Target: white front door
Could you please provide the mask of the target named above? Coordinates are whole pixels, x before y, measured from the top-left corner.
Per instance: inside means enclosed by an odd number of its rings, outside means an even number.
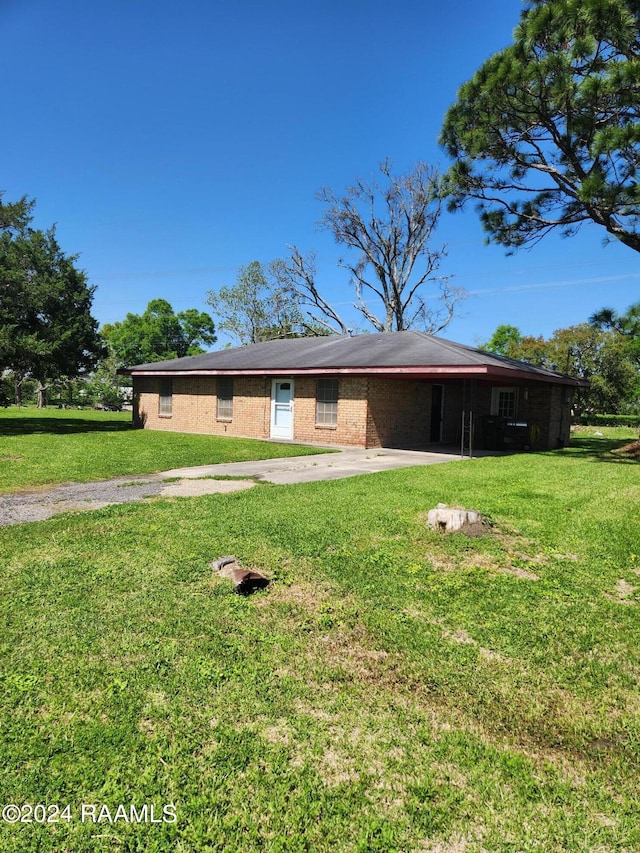
[[[293,395],[294,383],[292,379],[284,380],[273,380],[272,385],[271,408],[271,438],[286,439],[292,440],[293,436]]]

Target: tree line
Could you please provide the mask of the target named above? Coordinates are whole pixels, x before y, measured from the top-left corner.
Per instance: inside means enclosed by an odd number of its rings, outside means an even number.
[[[465,294],[440,270],[447,248],[435,240],[442,209],[457,211],[474,202],[489,241],[503,245],[509,253],[535,245],[554,230],[569,238],[585,225],[597,225],[607,240],[616,240],[640,252],[640,192],[637,177],[640,155],[640,6],[631,0],[527,0],[511,45],[489,58],[463,86],[445,116],[439,142],[453,162],[443,175],[426,163],[418,163],[404,175],[394,174],[390,160],[382,161],[376,179],[357,179],[339,195],[327,187],[317,194],[325,209],[321,224],[346,252],[337,265],[347,274],[344,287],[366,331],[384,332],[415,328],[434,334],[447,327]],[[128,314],[124,320],[98,329],[90,311],[95,288],[58,245],[54,228],[44,231],[31,229],[33,201],[3,203],[0,197],[0,367],[11,374],[17,400],[26,381],[35,382],[40,404],[53,383],[83,375],[114,389],[114,371],[120,366],[193,354],[217,341],[213,318],[195,309],[176,313],[166,300],[152,300],[141,315]],[[209,292],[207,298],[220,330],[241,344],[289,336],[351,333],[347,322],[321,292],[314,253],[290,245],[288,256],[263,264],[257,261],[240,268],[236,282]],[[605,306],[582,326],[558,331],[551,340],[521,338],[508,340],[509,354],[590,378],[603,406],[611,386],[620,389],[637,373],[638,305],[622,315]]]
[[[33,204],[25,198],[5,205],[0,197],[0,368],[10,372],[16,402],[20,403],[23,383],[29,378],[34,380],[39,407],[44,404],[46,393],[53,383],[65,377],[89,371],[96,365],[102,353],[97,321],[90,314],[95,287],[89,285],[86,275],[75,266],[76,256],[67,256],[58,244],[54,226],[45,231],[31,228]]]
[[[48,393],[54,388],[58,398],[63,388],[67,391],[69,403],[73,401],[74,380],[83,380],[76,386],[77,398],[117,407],[121,404],[123,379],[117,376],[116,369],[129,365],[194,354],[216,341],[214,321],[207,313],[192,309],[176,313],[165,299],[152,300],[142,315],[128,314],[123,321],[101,327],[91,313],[96,286],[89,284],[86,273],[77,267],[78,255],[67,255],[58,244],[54,227],[44,230],[32,228],[34,203],[26,199],[5,203],[0,193],[0,373],[2,380],[0,403],[7,404],[11,398],[20,406],[26,393],[35,396],[39,407],[46,405]]]
[[[507,324],[499,325],[489,340],[481,345],[482,349],[537,366],[589,381],[589,390],[576,389],[573,396],[573,407],[575,414],[640,414],[640,303],[636,303],[621,315],[606,308],[597,312],[583,323],[556,330],[550,337],[523,335],[518,327]]]

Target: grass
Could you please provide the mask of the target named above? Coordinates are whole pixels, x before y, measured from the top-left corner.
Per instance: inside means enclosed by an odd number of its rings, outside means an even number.
[[[49,824],[0,825],[0,849],[11,851],[230,851],[307,851],[460,853],[534,851],[633,851],[640,848],[637,787],[640,738],[640,594],[640,466],[612,452],[625,436],[618,431],[599,437],[581,433],[572,448],[563,451],[476,460],[296,486],[267,485],[247,492],[121,506],[0,530],[0,654],[3,689],[0,705],[0,803],[70,803],[72,820]],[[479,509],[494,521],[494,536],[474,539],[427,530],[424,514],[440,501]],[[80,803],[137,805],[175,803],[176,823],[80,822]],[[228,553],[275,579],[269,591],[244,599],[231,593],[231,582],[212,577],[209,561]]]
[[[17,489],[66,482],[86,482],[124,475],[146,474],[181,467],[322,453],[328,450],[299,445],[281,444],[255,440],[132,429],[130,414],[71,410],[10,409],[0,410],[0,494]]]

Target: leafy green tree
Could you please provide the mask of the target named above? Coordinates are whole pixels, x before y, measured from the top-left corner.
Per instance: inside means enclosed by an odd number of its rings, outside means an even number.
[[[132,379],[128,376],[121,376],[116,372],[121,365],[117,360],[114,354],[106,346],[106,354],[81,388],[77,388],[77,396],[81,397],[83,401],[101,407],[120,408],[132,399]]]
[[[590,317],[589,322],[603,329],[612,330],[619,334],[629,355],[636,364],[640,366],[640,301],[630,306],[622,315],[610,308],[604,308],[594,314]]]
[[[10,365],[16,361],[18,329],[20,320],[19,314],[25,285],[22,272],[23,265],[19,251],[13,239],[16,233],[25,232],[32,219],[31,212],[34,202],[28,202],[25,196],[19,202],[6,203],[2,201],[4,193],[0,193],[0,375],[10,369],[15,383],[16,402],[20,402],[20,388],[25,377],[15,374]]]
[[[497,327],[489,341],[481,345],[481,349],[498,354],[505,355],[509,355],[509,346],[519,344],[522,340],[522,336],[519,329],[513,325],[503,324]]]
[[[492,56],[458,92],[457,101],[447,112],[439,141],[456,161],[444,178],[452,210],[460,207],[469,199],[475,199],[489,240],[514,249],[535,243],[556,228],[565,236],[574,234],[585,221],[601,226],[610,237],[640,252],[640,185],[636,177],[640,161],[640,5],[633,0],[529,0],[514,34],[514,44]]]
[[[35,203],[28,200],[26,196],[17,202],[5,203],[2,200],[4,193],[0,191],[0,232],[9,231],[24,231],[32,220],[31,213]]]
[[[549,341],[552,361],[556,365],[555,369],[586,379],[590,382],[590,390],[577,396],[585,411],[600,413],[617,413],[623,410],[637,399],[640,387],[638,370],[631,362],[619,337],[614,333],[594,328],[590,323],[584,323],[565,329],[557,330]]]
[[[574,396],[574,410],[579,414],[584,411],[613,414],[622,411],[635,404],[640,393],[640,376],[636,367],[630,359],[620,338],[615,332],[602,330],[589,323],[582,323],[568,328],[556,330],[549,339],[524,336],[517,342],[513,341],[507,346],[505,354],[509,357],[589,381],[591,387],[587,390],[577,390]]]
[[[254,261],[247,266],[240,267],[235,285],[222,287],[216,292],[211,290],[206,297],[219,321],[218,328],[228,333],[242,345],[286,337],[314,336],[328,333],[323,327],[317,324],[302,312],[297,294],[287,287],[279,276],[280,262],[276,261],[269,265],[267,273],[260,262]]]
[[[95,287],[89,285],[85,273],[75,267],[77,256],[67,256],[57,242],[54,227],[45,232],[27,227],[31,207],[22,200],[17,219],[0,236],[0,365],[14,373],[17,393],[24,378],[31,377],[38,381],[37,395],[39,408],[46,404],[46,391],[54,382],[87,373],[103,354],[96,320],[90,315]]]
[[[199,354],[205,351],[203,346],[213,344],[217,340],[213,319],[205,312],[201,312],[196,309],[188,309],[176,314],[169,302],[163,299],[150,300],[142,315],[128,313],[123,321],[104,325],[100,331],[116,368]]]
[[[544,367],[554,370],[557,368],[551,364],[548,348],[548,345],[543,336],[522,336],[519,341],[512,340],[506,345],[505,354],[508,357],[527,362],[534,365]]]

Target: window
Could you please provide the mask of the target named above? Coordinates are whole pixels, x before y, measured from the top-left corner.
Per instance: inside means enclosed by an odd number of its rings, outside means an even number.
[[[517,396],[515,388],[492,388],[491,411],[491,415],[495,415],[506,418],[513,418],[516,414],[516,402]]]
[[[172,416],[172,379],[161,379],[159,385],[159,416]]]
[[[317,383],[316,412],[316,426],[337,426],[338,392],[338,378],[318,378]]]
[[[230,420],[233,418],[233,379],[226,377],[219,377],[217,380],[217,410],[216,415],[217,419]]]

